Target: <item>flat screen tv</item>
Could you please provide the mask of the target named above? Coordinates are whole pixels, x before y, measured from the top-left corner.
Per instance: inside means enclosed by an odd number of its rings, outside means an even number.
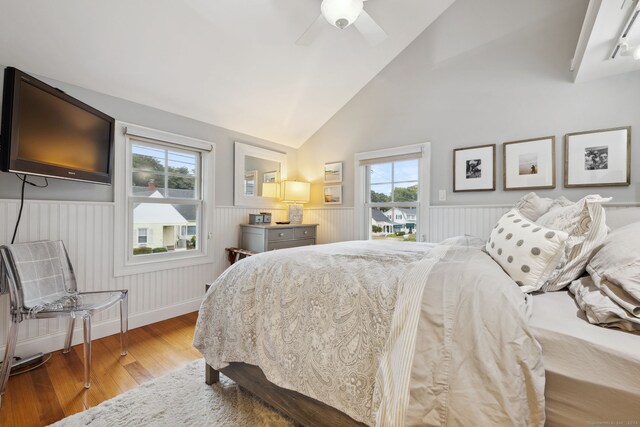
[[[12,67],[7,67],[5,71],[3,95],[2,122],[0,140],[0,169],[7,172],[107,184],[111,183],[113,151],[114,119],[107,115],[47,84]]]

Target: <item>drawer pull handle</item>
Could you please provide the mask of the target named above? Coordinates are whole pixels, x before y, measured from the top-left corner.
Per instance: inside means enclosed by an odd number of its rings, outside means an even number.
[[[281,237],[284,237],[284,232],[283,234],[282,232],[278,234],[280,238]]]
[[[304,231],[304,234],[307,235],[308,233],[308,231]]]

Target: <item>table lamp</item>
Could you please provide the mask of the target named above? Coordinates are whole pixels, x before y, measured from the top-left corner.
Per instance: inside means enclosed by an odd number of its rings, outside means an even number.
[[[262,197],[273,198],[279,198],[280,196],[280,183],[272,182],[262,183]]]
[[[282,181],[282,199],[285,203],[289,203],[288,212],[290,224],[301,224],[303,219],[303,208],[302,203],[306,203],[309,202],[310,196],[310,182],[292,181]]]

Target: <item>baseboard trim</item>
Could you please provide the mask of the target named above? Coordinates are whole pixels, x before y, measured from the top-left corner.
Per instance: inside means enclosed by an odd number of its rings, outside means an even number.
[[[196,311],[198,310],[202,301],[202,296],[194,299],[182,302],[174,305],[132,315],[129,316],[129,330]],[[64,343],[66,332],[62,331],[43,336],[18,342],[16,352],[16,356],[27,356],[38,352],[47,353],[60,350],[64,347]],[[118,333],[120,330],[120,323],[119,319],[110,319],[103,322],[94,324],[92,328],[92,338],[94,340]],[[74,333],[73,345],[82,343],[82,329],[81,322],[76,322],[76,329]],[[5,347],[0,347],[0,354],[4,354]]]

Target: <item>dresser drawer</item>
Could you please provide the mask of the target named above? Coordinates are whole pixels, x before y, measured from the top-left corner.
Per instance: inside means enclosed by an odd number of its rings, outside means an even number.
[[[317,233],[316,230],[317,224],[292,225],[282,226],[281,225],[273,226],[269,224],[255,225],[242,224],[240,227],[240,248],[258,253],[278,249],[284,249],[302,246],[315,245]]]
[[[315,238],[315,227],[302,227],[298,228],[294,228],[294,235],[295,239],[300,239]]]
[[[294,229],[290,228],[283,228],[281,229],[274,229],[268,230],[268,241],[271,242],[285,241],[294,239]]]
[[[302,240],[296,240],[277,242],[272,243],[270,242],[267,249],[269,251],[274,250],[291,248],[304,246],[315,245],[315,239],[306,239]]]

